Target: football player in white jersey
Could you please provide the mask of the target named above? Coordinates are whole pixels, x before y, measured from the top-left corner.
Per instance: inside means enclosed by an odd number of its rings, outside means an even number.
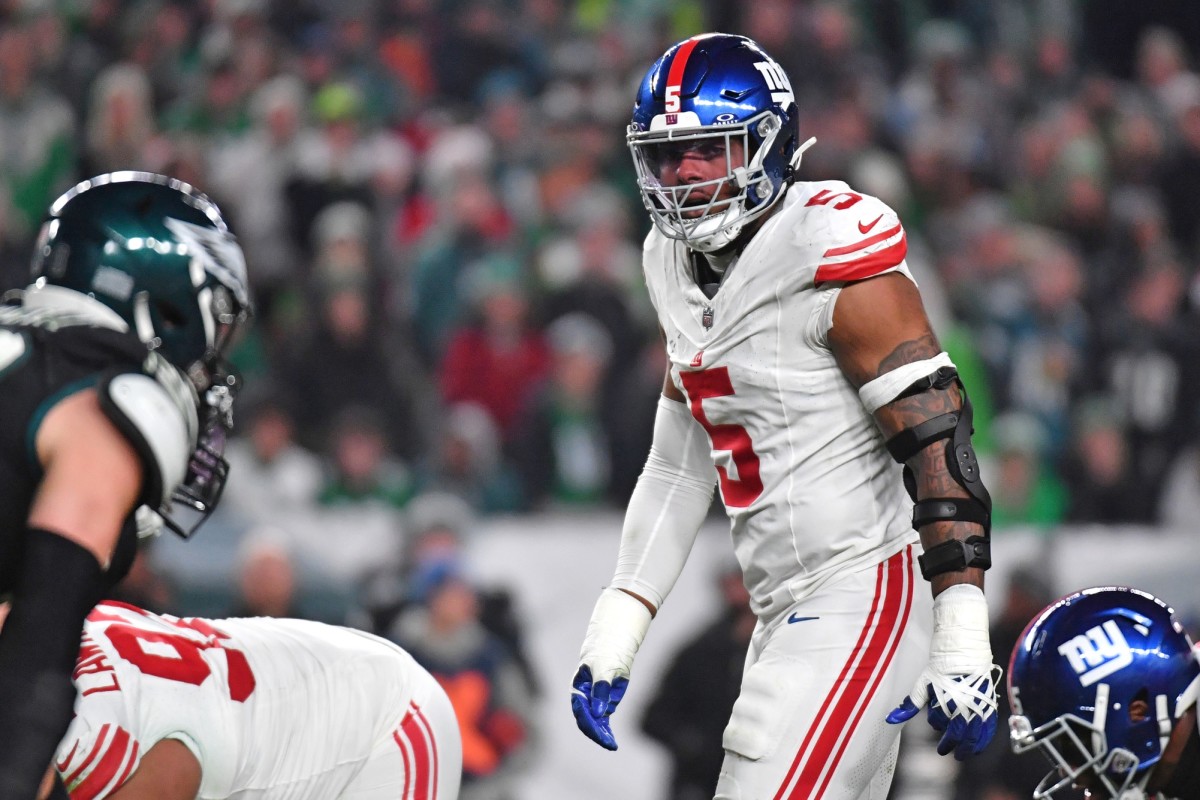
[[[751,643],[741,690],[724,735],[725,757],[715,795],[720,800],[883,800],[895,767],[900,724],[928,706],[928,721],[943,734],[937,749],[963,759],[982,749],[994,735],[998,671],[990,651],[983,573],[990,564],[990,502],[971,447],[971,408],[950,358],[940,349],[905,261],[905,230],[892,208],[839,182],[806,183],[794,179],[802,152],[793,93],[781,67],[751,40],[738,36],[707,33],[673,45],[649,70],[638,91],[628,137],[646,207],[655,223],[644,245],[644,274],[670,357],[650,455],[627,509],[615,575],[596,603],[573,682],[572,709],[581,731],[605,748],[616,750],[610,717],[627,688],[632,662],[651,620],[676,582],[718,483],[758,625]]]
[[[230,798],[272,800],[455,800],[461,778],[461,740],[453,708],[438,682],[397,645],[357,630],[298,620],[266,618],[208,620],[157,615],[129,605],[108,601],[96,606],[87,619],[73,679],[78,693],[74,719],[59,748],[54,766],[73,800],[180,800]]]

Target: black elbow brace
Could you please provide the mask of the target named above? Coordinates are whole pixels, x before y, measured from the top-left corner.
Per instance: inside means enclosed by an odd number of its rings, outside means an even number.
[[[980,524],[984,535],[944,542],[931,548],[918,558],[923,576],[927,580],[941,573],[975,567],[990,568],[991,498],[981,479],[978,462],[970,440],[973,429],[973,410],[966,392],[954,368],[943,367],[932,376],[913,385],[904,395],[942,388],[957,384],[962,396],[962,409],[938,416],[894,435],[886,445],[893,458],[904,466],[904,484],[914,502],[913,527],[918,530],[925,525],[942,521],[962,521]],[[917,498],[916,478],[906,462],[926,447],[941,440],[947,440],[945,459],[951,475],[970,495],[966,498]]]
[[[76,693],[71,679],[78,654],[84,620],[102,592],[104,574],[100,564],[89,551],[69,539],[44,530],[31,529],[26,532],[22,562],[14,589],[12,610],[0,635],[0,727],[6,742],[0,750],[0,797],[34,797],[58,744],[70,722]]]

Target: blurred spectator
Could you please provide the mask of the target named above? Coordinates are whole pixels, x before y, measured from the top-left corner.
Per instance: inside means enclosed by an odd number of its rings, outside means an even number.
[[[1160,259],[1146,265],[1131,281],[1123,296],[1122,308],[1101,319],[1100,337],[1090,372],[1098,381],[1097,389],[1112,394],[1124,415],[1133,482],[1126,490],[1146,495],[1147,509],[1155,508],[1167,468],[1184,445],[1196,435],[1195,399],[1200,396],[1200,344],[1195,337],[1195,321],[1185,315],[1187,282],[1182,266],[1174,259]]]
[[[642,730],[666,749],[671,759],[670,784],[663,800],[709,800],[715,790],[723,757],[722,736],[740,689],[746,653],[757,620],[749,607],[749,596],[744,587],[740,568],[734,562],[715,575],[721,603],[716,619],[702,632],[683,646],[674,656],[670,665],[662,675],[641,721]]]
[[[296,170],[287,186],[288,216],[296,246],[306,253],[310,251],[309,233],[318,214],[326,207],[338,201],[351,201],[370,205],[369,181],[373,171],[374,137],[391,135],[363,130],[364,102],[360,90],[351,83],[330,82],[317,89],[312,101],[312,113],[320,128],[303,130],[296,142]]]
[[[415,459],[424,451],[427,426],[422,419],[425,409],[422,398],[426,381],[407,342],[396,334],[382,314],[374,306],[368,282],[354,275],[355,270],[342,264],[343,274],[330,275],[319,288],[318,317],[311,326],[299,332],[300,341],[288,343],[281,355],[286,389],[302,400],[296,407],[299,440],[313,446],[329,435],[329,424],[349,404],[370,408],[382,422],[389,446],[404,458]]]
[[[613,348],[612,341],[603,327],[590,316],[578,311],[558,318],[545,331],[553,355],[549,379],[532,400],[515,438],[520,442],[516,457],[530,501],[537,506],[546,502],[570,505],[595,505],[608,496],[611,486],[613,460],[610,429],[619,424],[613,404],[605,402],[607,395],[603,382]]]
[[[282,540],[282,535],[260,527],[248,533],[239,550],[238,591],[233,606],[225,616],[242,617],[304,618],[297,604],[296,577],[291,555]]]
[[[144,168],[146,148],[156,131],[149,80],[141,69],[131,64],[119,64],[106,68],[92,84],[91,107],[87,122],[87,148],[82,161],[81,169],[87,176],[118,170]]]
[[[438,679],[454,705],[463,741],[463,784],[460,796],[463,800],[514,800],[514,780],[528,763],[533,743],[532,699],[510,650],[481,624],[478,593],[456,565],[438,559],[413,573],[414,605],[403,613],[392,627],[389,637],[407,650]]]
[[[1165,161],[1161,174],[1161,189],[1167,208],[1170,231],[1176,242],[1193,258],[1200,257],[1200,216],[1195,213],[1195,200],[1200,194],[1200,90],[1196,90],[1192,98],[1182,105],[1176,118],[1178,141],[1175,150]]]
[[[323,482],[322,468],[318,458],[295,441],[293,420],[289,408],[278,389],[258,384],[239,399],[238,418],[242,434],[231,440],[226,450],[226,457],[236,478],[227,483],[223,496],[224,506],[249,522],[265,521],[284,510],[309,508],[315,503]]]
[[[399,569],[383,569],[363,581],[361,592],[362,602],[351,622],[380,635],[386,635],[403,613],[417,603],[425,590],[424,580],[442,566],[448,569],[458,569],[465,559],[464,545],[477,523],[473,510],[454,495],[431,491],[416,497],[405,511],[406,540]],[[540,695],[540,680],[527,651],[523,622],[517,612],[512,592],[505,586],[476,587],[480,624],[506,646],[515,660],[530,696]]]
[[[412,317],[418,345],[427,364],[440,364],[455,329],[464,321],[471,306],[472,281],[479,264],[496,252],[503,252],[513,230],[513,224],[491,185],[481,175],[473,173],[456,176],[452,173],[445,183],[429,183],[437,204],[435,226],[420,245],[414,261],[412,283]]]
[[[1107,398],[1093,398],[1084,402],[1075,414],[1072,444],[1066,456],[1062,474],[1068,488],[1070,499],[1065,521],[1078,523],[1116,522],[1143,523],[1150,520],[1153,508],[1148,493],[1138,489],[1121,415],[1113,402]]]
[[[452,338],[440,370],[442,395],[447,403],[468,402],[477,403],[489,412],[500,428],[504,442],[511,445],[520,418],[549,367],[550,355],[545,338],[528,324],[528,297],[521,283],[518,263],[501,256],[494,256],[476,267],[472,275],[472,292],[479,317],[458,329]]]
[[[293,76],[282,75],[265,83],[256,90],[250,101],[252,125],[246,132],[218,144],[212,156],[212,180],[214,193],[219,195],[243,244],[259,308],[268,307],[272,293],[300,276],[299,250],[291,238],[285,190],[297,167],[297,139],[304,122],[306,95],[302,83]]]
[[[29,28],[18,22],[0,22],[0,182],[6,187],[11,206],[8,233],[19,241],[30,242],[50,202],[73,182],[74,150],[74,115],[67,102],[36,80],[32,34]]]
[[[1066,490],[1044,458],[1048,441],[1043,428],[1036,417],[1027,413],[1012,411],[1001,415],[993,421],[991,429],[995,450],[995,471],[989,474],[988,483],[993,502],[992,521],[998,527],[1031,525],[1046,529],[1058,524],[1066,513],[1067,499]]]
[[[446,410],[438,439],[417,480],[423,490],[443,492],[457,496],[479,513],[513,512],[525,509],[527,505],[527,493],[516,471],[510,465],[502,450],[499,429],[487,410],[475,403],[455,403]]]
[[[629,222],[620,197],[611,192],[599,192],[577,203],[571,214],[571,234],[549,241],[537,259],[538,278],[546,293],[539,304],[544,325],[564,315],[580,312],[591,316],[603,326],[614,347],[609,372],[615,374],[625,368],[636,355],[645,339],[646,328],[651,327],[648,304],[642,284],[639,252],[628,239]]]
[[[382,418],[373,409],[359,406],[347,406],[338,415],[334,423],[329,447],[328,468],[325,483],[318,497],[318,502],[326,507],[350,504],[379,504],[400,509],[411,499],[414,490],[412,477],[409,471],[401,462],[390,456]]]
[[[1171,530],[1193,532],[1200,517],[1200,446],[1193,444],[1179,454],[1168,470],[1164,479],[1163,488],[1155,521]]]

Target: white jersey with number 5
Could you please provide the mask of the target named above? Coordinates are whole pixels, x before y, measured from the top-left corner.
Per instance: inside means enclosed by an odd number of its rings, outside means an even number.
[[[369,761],[385,755],[393,759],[396,785],[389,797],[414,787],[416,800],[435,800],[456,795],[458,775],[436,774],[440,762],[446,774],[457,769],[457,731],[435,730],[454,725],[448,702],[432,677],[396,645],[358,631],[301,620],[255,619],[205,620],[156,615],[125,604],[105,602],[89,614],[74,679],[78,692],[76,715],[61,746],[55,764],[74,800],[91,800],[111,794],[129,778],[148,749],[163,739],[177,739],[190,749],[201,765],[200,798],[331,798],[386,796],[345,793]],[[428,718],[448,714],[431,726]]]
[[[647,287],[664,333],[674,381],[686,396],[693,416],[707,430],[736,549],[756,613],[768,615],[807,596],[838,571],[881,561],[918,538],[910,523],[911,505],[876,425],[836,363],[827,342],[836,293],[844,283],[898,270],[907,275],[905,234],[896,214],[880,200],[854,192],[842,181],[793,184],[774,213],[750,241],[711,300],[695,284],[690,251],[653,228],[646,240],[644,258]]]

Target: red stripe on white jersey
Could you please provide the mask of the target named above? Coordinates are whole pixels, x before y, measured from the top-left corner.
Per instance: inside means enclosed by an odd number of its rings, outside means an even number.
[[[853,719],[843,734],[840,745],[827,765],[824,779],[814,797],[822,797],[849,743],[852,733],[857,727],[867,707],[874,696],[894,657],[907,624],[912,604],[913,592],[912,549],[910,545],[905,551],[905,558],[902,563],[893,557],[887,565],[889,583],[896,582],[903,587],[899,593],[904,599],[904,607],[897,624],[892,625],[891,638],[887,645],[887,652],[882,663],[876,666],[873,676],[866,690],[861,697]]]
[[[901,232],[901,225],[897,224],[895,227],[875,234],[861,241],[849,245],[828,249],[822,256],[827,258],[845,255],[865,249],[869,246],[885,240]]]
[[[865,707],[864,692],[853,690],[855,686],[869,683],[885,669],[891,657],[885,657],[885,648],[899,638],[896,628],[900,606],[906,595],[911,599],[911,582],[889,575],[889,568],[903,563],[906,556],[911,562],[911,546],[877,567],[876,589],[871,608],[851,654],[822,704],[773,800],[816,800],[820,793],[814,793],[820,781],[822,791],[829,778],[821,779],[827,768],[830,776],[845,746],[835,756],[833,752],[844,735],[847,742]]]
[[[67,756],[60,761],[56,762],[55,767],[58,772],[61,773],[68,767],[76,752],[80,743],[79,740],[76,740]]]
[[[114,790],[122,786],[129,777],[137,763],[137,759],[139,751],[139,744],[135,741],[129,758],[125,768],[114,787]]]
[[[77,785],[70,789],[72,800],[94,800],[113,782],[131,749],[130,735],[123,729],[118,727],[114,733],[111,743],[105,750],[104,754],[86,777]]]
[[[111,727],[108,723],[101,726],[93,748],[84,761],[68,775],[64,776],[64,784],[69,786],[71,782],[75,781],[92,762],[105,748],[104,741]]]
[[[907,252],[906,236],[901,230],[901,238],[895,243],[881,250],[854,260],[831,263],[824,263],[818,266],[814,280],[815,284],[831,281],[852,281],[867,278],[898,266],[905,259]]]

